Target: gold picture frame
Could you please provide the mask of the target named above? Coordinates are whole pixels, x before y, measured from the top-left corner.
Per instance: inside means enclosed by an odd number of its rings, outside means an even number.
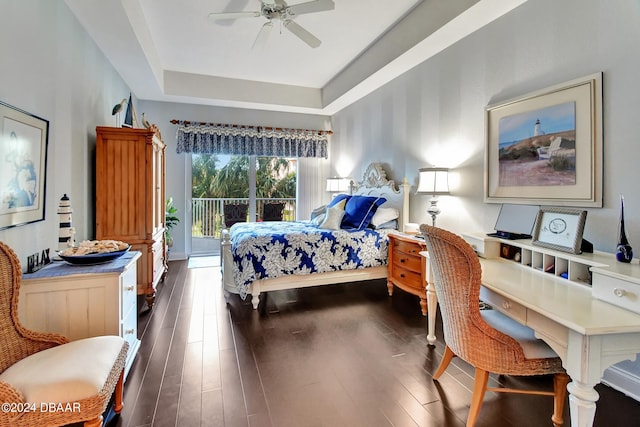
[[[486,107],[485,113],[486,136],[485,165],[485,203],[508,203],[584,207],[602,207],[602,73],[597,73]]]

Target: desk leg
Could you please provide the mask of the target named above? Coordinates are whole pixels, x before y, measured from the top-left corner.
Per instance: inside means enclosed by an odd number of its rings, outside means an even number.
[[[570,394],[569,399],[571,419],[571,426],[576,427],[590,427],[593,425],[596,409],[596,402],[599,398],[599,395],[592,385],[579,382],[574,380],[567,385],[567,389]]]
[[[435,345],[436,339],[435,332],[435,328],[437,305],[438,303],[436,293],[432,283],[428,283],[426,289],[427,302],[428,310],[427,308],[428,320],[428,331],[427,340],[429,345]]]

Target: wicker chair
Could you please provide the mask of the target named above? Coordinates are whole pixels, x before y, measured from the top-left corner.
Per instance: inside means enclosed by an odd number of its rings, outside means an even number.
[[[103,422],[103,415],[115,390],[114,411],[118,414],[122,408],[123,375],[128,343],[119,336],[101,336],[70,342],[60,334],[35,332],[27,329],[20,324],[18,317],[18,301],[21,278],[21,266],[15,254],[6,244],[0,242],[0,401],[2,408],[0,415],[0,426],[57,426],[81,422],[86,426],[100,426]]]
[[[443,374],[453,357],[458,356],[476,369],[472,399],[466,426],[475,426],[486,391],[550,395],[554,396],[554,412],[551,420],[556,427],[563,424],[563,412],[569,379],[561,364],[561,360],[544,341],[537,339],[531,329],[494,310],[479,310],[479,295],[481,284],[481,268],[477,255],[469,244],[460,237],[447,231],[424,224],[419,227],[425,239],[434,276],[434,284],[440,305],[446,347],[441,363],[433,377],[435,381]],[[526,376],[554,374],[554,392],[487,387],[489,373],[503,375]]]
[[[223,207],[223,218],[224,224],[227,229],[236,223],[241,222],[247,222],[248,204],[244,203],[225,203]]]
[[[265,203],[263,207],[263,211],[262,220],[265,221],[282,221],[283,215],[283,211],[285,206],[284,203],[279,203]]]

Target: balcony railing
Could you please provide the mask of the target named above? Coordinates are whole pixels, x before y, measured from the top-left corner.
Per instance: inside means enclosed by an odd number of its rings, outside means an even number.
[[[220,232],[224,226],[223,221],[223,211],[225,203],[249,203],[249,198],[192,198],[192,237],[220,238]],[[283,221],[296,221],[296,198],[258,198],[256,201],[256,214],[257,218],[253,219],[247,213],[247,221],[262,221],[263,204],[277,202],[286,204],[283,211]]]

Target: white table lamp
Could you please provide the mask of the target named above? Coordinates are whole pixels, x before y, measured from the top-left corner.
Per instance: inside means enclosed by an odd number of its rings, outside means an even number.
[[[327,179],[326,191],[330,192],[334,195],[340,193],[351,193],[351,179],[343,177],[332,177]]]
[[[435,227],[436,217],[441,211],[437,205],[439,195],[450,195],[448,181],[449,168],[442,168],[430,167],[428,168],[421,168],[419,171],[419,180],[417,193],[422,194],[428,194],[432,196],[430,200],[430,205],[427,210],[432,219],[432,225]]]

